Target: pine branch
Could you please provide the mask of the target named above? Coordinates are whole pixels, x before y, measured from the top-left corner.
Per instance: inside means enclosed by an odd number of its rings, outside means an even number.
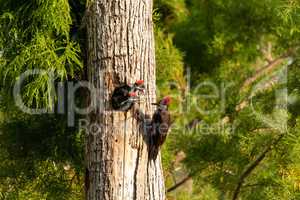
[[[273,61],[268,61],[268,64],[265,66],[261,68],[251,77],[247,79],[246,80],[243,84],[240,90],[241,91],[245,90],[248,86],[255,82],[256,80],[269,73],[275,69],[287,59],[295,50],[295,49],[290,48],[288,51],[277,58],[272,60]],[[249,101],[248,100],[244,100],[236,106],[235,109],[238,112],[249,105]],[[276,79],[273,78],[268,82],[267,83],[263,89],[264,90],[268,89],[269,88],[276,83]]]
[[[234,192],[232,200],[237,200],[238,197],[240,192],[241,188],[242,187],[245,180],[253,171],[261,162],[264,159],[268,152],[270,152],[274,146],[276,146],[280,140],[281,140],[284,135],[282,133],[281,135],[267,146],[262,153],[258,155],[256,159],[246,168],[240,177]]]
[[[292,55],[292,54],[295,50],[294,48],[290,48],[284,53],[280,56],[272,60],[269,60],[267,65],[258,70],[253,76],[247,79],[246,80],[243,85],[241,89],[242,90],[243,90],[248,86],[250,85],[258,79],[266,74],[267,74],[274,70],[274,69],[285,61],[285,59]]]
[[[254,74],[255,75],[247,79],[244,83],[242,87],[242,91],[243,90],[248,86],[250,85],[258,79],[264,75],[270,72],[276,68],[278,66],[284,62],[287,57],[285,54],[284,56],[280,56],[280,57],[274,60],[269,62],[269,63]]]

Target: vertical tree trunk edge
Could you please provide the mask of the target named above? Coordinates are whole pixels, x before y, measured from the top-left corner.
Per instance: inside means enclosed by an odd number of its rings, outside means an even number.
[[[137,108],[146,114],[152,116],[154,109],[150,104],[156,101],[155,57],[152,15],[152,1],[132,0],[93,0],[88,7],[87,24],[88,57],[87,62],[88,79],[99,92],[97,99],[100,108],[88,116],[90,124],[97,123],[100,128],[98,132],[90,132],[86,134],[85,149],[86,171],[85,189],[87,200],[152,200],[165,200],[165,189],[160,156],[154,161],[148,159],[147,136],[140,127],[140,123],[136,119],[132,110],[126,113],[113,111],[110,104],[110,98],[114,88],[123,83],[131,83],[139,79],[145,80],[146,91],[144,101],[138,104]]]

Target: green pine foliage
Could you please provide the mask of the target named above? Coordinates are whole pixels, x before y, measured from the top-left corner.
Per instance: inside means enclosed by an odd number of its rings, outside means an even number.
[[[22,98],[27,106],[35,108],[51,108],[57,96],[53,95],[55,84],[50,81],[63,81],[79,77],[83,66],[81,54],[80,43],[74,36],[73,29],[78,23],[75,17],[75,10],[71,10],[71,1],[61,0],[52,0],[12,1],[0,0],[0,40],[1,114],[0,153],[1,160],[0,169],[0,199],[83,199],[83,177],[82,173],[83,147],[83,138],[76,128],[72,129],[67,127],[65,116],[48,115],[42,116],[34,116],[21,113],[16,107],[12,98],[12,91],[14,84],[26,70],[41,71],[41,74],[29,76],[24,81],[22,88]],[[77,6],[82,6],[78,1]],[[51,77],[53,73],[56,77]]]
[[[155,0],[153,15],[155,23],[155,33],[158,97],[169,95],[174,99],[170,109],[173,119],[173,127],[166,143],[162,149],[162,158],[167,189],[187,178],[185,182],[168,193],[168,199],[178,200],[232,199],[242,178],[243,179],[237,199],[253,200],[268,199],[300,199],[300,75],[299,64],[300,21],[299,17],[300,3],[294,0],[252,0],[246,1],[224,0]],[[82,25],[86,1],[80,0],[50,0],[10,1],[0,0],[0,75],[1,79],[0,122],[0,199],[83,199],[83,134],[75,128],[67,128],[66,116],[52,115],[34,116],[23,114],[12,104],[12,85],[25,70],[44,70],[42,75],[27,77],[22,88],[23,100],[31,107],[50,107],[57,98],[52,98],[53,88],[58,81],[84,79],[81,75],[85,52],[85,37]],[[254,77],[262,70],[279,59],[274,68],[250,81]],[[288,94],[286,108],[284,99],[278,99],[286,90]],[[54,85],[49,82],[52,73],[56,74]],[[284,81],[278,82],[278,77],[282,77]]]
[[[189,198],[204,199],[207,194],[216,195],[211,199],[231,199],[241,177],[247,167],[252,164],[264,149],[281,134],[284,133],[283,139],[268,152],[263,160],[250,174],[244,181],[238,196],[242,199],[297,199],[299,195],[299,180],[297,162],[286,159],[288,154],[296,159],[294,145],[297,146],[297,118],[299,114],[297,107],[299,102],[298,83],[299,78],[298,51],[299,36],[297,30],[299,26],[295,12],[299,10],[299,3],[295,1],[248,1],[243,3],[236,1],[186,1],[187,16],[178,21],[173,18],[164,17],[162,20],[168,31],[174,35],[173,44],[184,53],[184,61],[192,70],[192,85],[189,103],[190,107],[187,112],[181,112],[176,120],[176,125],[169,138],[168,147],[163,148],[172,154],[182,151],[185,153],[184,166],[181,170],[193,178],[194,183],[193,192],[186,192],[184,187],[189,187],[187,183],[168,195],[173,199],[185,199]],[[287,52],[289,57],[270,73],[259,78],[248,86],[244,88],[245,81],[256,74],[259,69],[267,65],[265,56],[261,49],[266,48],[270,43],[272,56],[274,60]],[[284,73],[284,68],[288,65],[287,79],[288,89],[292,96],[289,95],[288,111],[276,107],[276,91],[287,87],[286,82],[282,85],[274,84],[268,87],[263,86],[271,82],[273,77]],[[196,87],[203,81],[213,82],[219,88],[224,82],[226,86],[225,107],[219,98],[206,99],[201,97],[205,94],[212,94],[212,87]],[[237,109],[238,105],[248,101],[252,99],[252,105],[246,104],[241,110]],[[195,129],[186,128],[195,120],[200,121]],[[172,9],[177,6],[173,5],[168,7],[169,15],[173,16]],[[216,110],[208,114],[203,114],[200,110]],[[285,122],[286,117],[288,121],[288,126],[286,131]],[[214,188],[209,191],[202,189],[208,187]],[[172,183],[180,182],[181,177]],[[187,196],[179,195],[180,191]]]
[[[1,6],[0,19],[0,36],[1,62],[0,71],[2,86],[2,92],[6,93],[11,90],[16,80],[27,70],[42,70],[43,73],[35,76],[30,76],[26,79],[26,83],[23,87],[22,93],[25,102],[28,106],[41,107],[43,106],[51,108],[53,101],[53,85],[48,81],[54,77],[50,75],[55,74],[55,80],[60,81],[66,80],[69,77],[74,77],[75,73],[79,71],[82,67],[82,62],[79,56],[80,48],[77,42],[73,41],[70,37],[70,32],[72,21],[69,3],[65,0],[58,0],[41,1],[37,0],[27,1],[6,1],[4,0],[0,2]]]
[[[13,116],[8,116],[2,113],[2,115],[5,120],[1,120],[0,149],[0,156],[1,160],[0,167],[0,195],[1,199],[31,199],[35,200],[42,199],[83,199],[83,194],[83,134],[78,132],[78,128],[69,128],[66,126],[67,122],[65,117],[49,115],[36,116],[21,114],[16,114]]]

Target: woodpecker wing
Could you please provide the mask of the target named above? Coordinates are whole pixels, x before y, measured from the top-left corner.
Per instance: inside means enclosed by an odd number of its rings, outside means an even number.
[[[158,154],[160,146],[165,142],[169,128],[171,122],[170,113],[166,110],[157,110],[154,114],[152,120],[152,129],[150,137],[149,152],[149,156],[150,158],[155,160]]]
[[[168,133],[169,128],[171,123],[171,119],[169,111],[165,110],[164,110],[160,112],[160,121],[161,119],[160,126],[157,128],[160,130],[156,131],[159,133],[159,140],[158,142],[160,147],[163,143],[164,143]]]

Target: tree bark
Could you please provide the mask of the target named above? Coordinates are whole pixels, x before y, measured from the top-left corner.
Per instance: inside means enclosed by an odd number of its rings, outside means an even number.
[[[88,7],[87,23],[88,57],[88,81],[98,90],[97,99],[98,109],[88,116],[90,124],[95,123],[99,126],[92,125],[89,132],[86,136],[86,146],[85,150],[86,162],[86,200],[134,200],[161,200],[165,199],[165,190],[160,155],[155,162],[148,159],[148,137],[141,125],[135,118],[133,111],[123,112],[112,110],[110,100],[113,90],[122,83],[132,83],[139,79],[144,79],[146,89],[143,102],[140,102],[137,106],[142,113],[152,116],[154,109],[151,103],[156,101],[154,39],[153,34],[152,11],[152,0],[92,0]]]

